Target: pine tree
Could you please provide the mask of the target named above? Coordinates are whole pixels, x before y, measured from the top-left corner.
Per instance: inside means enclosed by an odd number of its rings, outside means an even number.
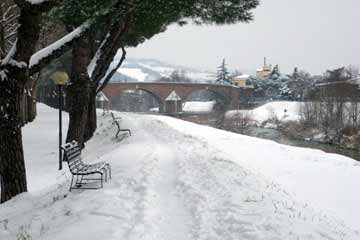
[[[222,63],[218,68],[216,82],[220,84],[231,84],[231,81],[230,74],[227,68],[225,59],[223,59]]]
[[[273,69],[270,75],[270,79],[276,80],[277,79],[281,76],[281,72],[280,71],[278,63]]]
[[[291,80],[295,81],[299,79],[299,72],[297,67],[295,67],[294,70],[293,74],[291,76]]]

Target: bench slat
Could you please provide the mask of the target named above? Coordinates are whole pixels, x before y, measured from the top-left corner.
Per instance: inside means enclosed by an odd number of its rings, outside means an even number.
[[[84,175],[96,173],[101,173],[105,168],[109,166],[107,163],[103,162],[92,164],[84,164],[81,157],[81,150],[77,143],[72,142],[74,143],[67,143],[67,144],[63,146],[64,152],[70,171],[73,175],[79,175],[83,174]]]
[[[78,151],[82,152],[81,151],[79,147],[76,147],[72,148],[68,150],[66,150],[66,154],[70,155],[76,152],[80,152]]]
[[[68,161],[72,161],[71,160],[76,158],[77,157],[81,155],[81,152],[79,151],[75,152],[74,152],[70,154],[66,154],[66,156],[68,160]]]

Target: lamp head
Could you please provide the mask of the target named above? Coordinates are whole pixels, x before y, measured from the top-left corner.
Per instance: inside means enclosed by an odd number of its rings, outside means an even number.
[[[66,85],[68,83],[69,79],[69,78],[68,74],[64,71],[56,71],[51,77],[51,78],[57,86],[58,85]]]

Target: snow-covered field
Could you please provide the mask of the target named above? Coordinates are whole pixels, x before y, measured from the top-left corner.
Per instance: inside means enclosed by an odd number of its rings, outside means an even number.
[[[270,119],[276,118],[281,121],[296,121],[300,119],[300,108],[301,102],[281,101],[273,101],[275,102],[270,102],[263,105],[255,109],[250,111],[244,110],[240,110],[241,114],[245,112],[250,115],[252,119],[256,120],[256,121],[260,126],[264,122]],[[227,118],[231,118],[239,111],[238,110],[232,111],[227,112]]]
[[[144,82],[148,74],[143,72],[141,69],[131,68],[119,68],[118,71],[119,72],[125,75],[138,80],[140,82]]]
[[[104,189],[68,192],[69,178],[68,170],[57,171],[57,120],[56,111],[39,104],[39,116],[35,122],[26,126],[24,132],[24,140],[28,177],[29,191],[0,206],[0,240],[16,239],[16,235],[31,235],[33,239],[125,239],[182,239],[280,239],[360,239],[359,201],[360,164],[352,159],[319,151],[281,145],[271,141],[257,139],[190,123],[168,117],[127,114],[122,113],[123,127],[132,128],[133,136],[118,141],[114,138],[115,132],[110,116],[99,116],[98,130],[83,154],[86,161],[107,161],[112,165],[113,179],[106,183]]]
[[[182,108],[183,112],[202,113],[208,113],[212,111],[214,106],[216,102],[214,101],[208,101],[204,102],[196,101],[190,101],[183,103],[183,104]],[[159,112],[159,108],[153,108],[149,110],[152,112]]]
[[[183,104],[183,111],[186,112],[210,112],[212,111],[215,104],[215,101],[199,102],[201,101],[188,101]]]

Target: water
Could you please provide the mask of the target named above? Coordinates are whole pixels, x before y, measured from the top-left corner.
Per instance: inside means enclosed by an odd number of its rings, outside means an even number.
[[[354,150],[341,148],[335,145],[325,144],[308,141],[297,140],[295,139],[291,139],[285,136],[278,130],[274,129],[269,129],[256,127],[252,127],[244,134],[251,136],[264,139],[272,140],[282,144],[293,146],[309,148],[318,149],[330,153],[334,153],[346,156],[354,159],[360,161],[360,152]]]

